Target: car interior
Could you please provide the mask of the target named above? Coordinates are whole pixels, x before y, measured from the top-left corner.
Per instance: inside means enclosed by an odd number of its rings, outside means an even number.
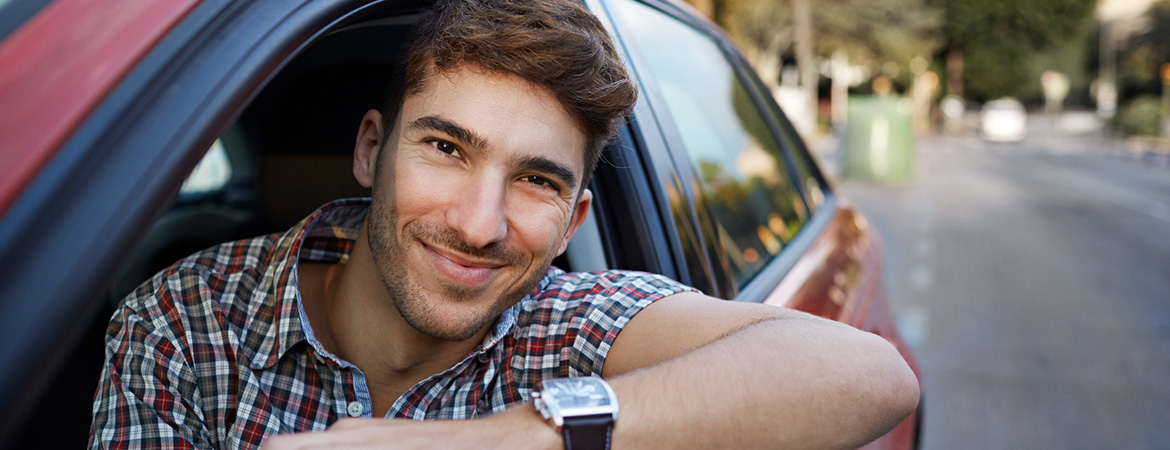
[[[116,304],[139,284],[182,257],[219,243],[284,231],[328,201],[340,198],[369,196],[369,190],[359,185],[352,175],[352,151],[360,120],[368,109],[381,109],[394,66],[411,36],[411,26],[417,16],[407,14],[366,20],[335,30],[304,49],[277,72],[211,148],[203,162],[170,206],[141,237],[137,248],[110,285],[103,309],[86,325],[88,329],[51,382],[37,409],[27,417],[26,427],[16,435],[13,448],[73,448],[85,445],[91,420],[92,399],[104,357],[104,332]],[[592,214],[567,249],[553,264],[567,270],[603,270],[609,267],[597,223]],[[194,180],[207,163],[214,165],[212,182]]]

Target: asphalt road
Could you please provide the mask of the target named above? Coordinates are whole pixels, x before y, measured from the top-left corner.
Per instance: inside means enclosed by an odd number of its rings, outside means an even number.
[[[900,327],[921,361],[925,402],[924,449],[1170,449],[1170,163],[1165,159],[1143,159],[1118,153],[1100,139],[1068,139],[989,145],[975,138],[926,137],[917,141],[917,172],[913,182],[891,185],[843,180],[839,187],[878,227],[887,245],[887,286]]]

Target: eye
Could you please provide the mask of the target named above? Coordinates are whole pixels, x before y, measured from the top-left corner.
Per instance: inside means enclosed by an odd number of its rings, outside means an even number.
[[[538,186],[548,187],[553,189],[557,189],[556,185],[548,179],[544,177],[536,175],[528,175],[523,178],[523,180]]]
[[[428,139],[427,141],[436,149],[441,152],[445,154],[454,156],[458,156],[459,150],[458,146],[450,142],[444,140],[438,139]]]

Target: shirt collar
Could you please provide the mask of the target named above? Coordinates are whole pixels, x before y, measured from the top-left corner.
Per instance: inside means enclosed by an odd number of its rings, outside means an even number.
[[[301,260],[326,263],[342,263],[347,260],[370,205],[368,197],[338,200],[325,204],[282,235],[277,240],[264,277],[274,310],[271,320],[275,321],[275,326],[265,326],[267,331],[250,359],[250,367],[254,369],[264,369],[272,366],[293,346],[306,339],[307,322],[302,321],[300,301],[296,273],[297,263]],[[259,331],[260,326],[249,326],[248,329]]]
[[[554,279],[564,272],[559,269],[550,266],[541,280],[538,284],[528,295],[506,310],[501,315],[497,320],[493,329],[484,339],[477,352],[487,352],[500,341],[509,334],[515,331],[518,327],[518,320],[519,314],[524,304],[535,299],[538,293],[547,289]]]

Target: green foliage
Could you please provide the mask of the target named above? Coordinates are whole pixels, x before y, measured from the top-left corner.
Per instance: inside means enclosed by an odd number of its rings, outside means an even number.
[[[812,2],[814,44],[817,57],[828,59],[838,48],[845,50],[853,64],[867,64],[877,73],[890,61],[902,70],[894,81],[901,85],[909,84],[907,63],[916,56],[931,58],[949,49],[964,54],[964,77],[966,96],[979,102],[1007,95],[1039,99],[1039,75],[1046,70],[1059,70],[1074,79],[1074,89],[1087,90],[1085,46],[1092,45],[1088,38],[1093,34],[1093,12],[1098,0],[822,0]],[[755,52],[792,54],[794,29],[790,0],[715,0],[718,21],[750,56]],[[1135,50],[1134,57],[1145,65],[1135,72],[1149,73],[1155,55],[1170,55],[1170,26],[1154,26],[1157,32],[1142,40],[1141,50]],[[1161,0],[1166,18],[1170,22],[1170,0]]]
[[[908,74],[907,65],[914,57],[930,58],[942,44],[943,10],[925,4],[925,0],[819,0],[811,4],[814,51],[819,57],[828,59],[836,50],[845,50],[853,64],[869,64],[876,68],[890,61],[900,67],[903,74]],[[794,42],[794,28],[791,0],[726,0],[721,3],[719,22],[750,55],[754,51],[790,53]]]
[[[1158,136],[1162,119],[1161,114],[1161,98],[1154,96],[1143,96],[1129,102],[1122,107],[1112,121],[1114,128],[1121,133],[1130,136]]]
[[[1096,40],[1098,33],[1094,30],[1075,38],[1054,45],[1027,58],[1027,63],[1032,78],[1022,87],[1018,97],[1026,103],[1039,104],[1043,102],[1042,86],[1038,80],[1044,71],[1052,70],[1065,74],[1070,82],[1070,90],[1064,104],[1066,108],[1086,108],[1094,105],[1090,96],[1090,84],[1098,75],[1095,63],[1095,55],[1099,53]]]
[[[974,46],[965,52],[964,76],[966,97],[982,102],[1002,96],[1021,96],[1027,84],[1039,78],[1033,76],[1025,62],[1029,52],[1005,39],[990,38],[984,40],[984,45]]]
[[[946,20],[944,28],[948,49],[962,52],[965,58],[964,75],[967,98],[983,101],[1006,95],[1023,95],[1038,79],[1045,67],[1036,67],[1027,63],[1043,52],[1071,41],[1083,42],[1086,34],[1090,33],[1096,0],[931,0],[944,9]]]
[[[1148,21],[1144,31],[1132,37],[1126,46],[1122,48],[1119,57],[1119,78],[1123,89],[1122,93],[1125,98],[1160,94],[1162,85],[1159,73],[1162,64],[1170,63],[1170,0],[1162,0],[1152,6],[1145,17]]]
[[[720,25],[730,33],[738,45],[748,51],[757,50],[781,51],[790,47],[793,43],[794,28],[790,2],[747,0],[725,0],[720,7],[721,14],[716,18]]]
[[[946,17],[945,32],[950,45],[966,50],[982,47],[990,40],[1005,40],[1035,50],[1039,50],[1083,32],[1091,18],[1096,0],[1031,0],[1027,1],[1011,0],[934,0],[943,4]],[[996,42],[989,42],[993,47]]]
[[[819,54],[828,56],[838,49],[844,49],[849,55],[851,61],[874,61],[878,64],[893,62],[905,69],[908,62],[916,56],[928,58],[942,45],[943,14],[941,10],[927,5],[923,0],[837,0],[814,2],[814,24],[816,32],[816,47]]]

